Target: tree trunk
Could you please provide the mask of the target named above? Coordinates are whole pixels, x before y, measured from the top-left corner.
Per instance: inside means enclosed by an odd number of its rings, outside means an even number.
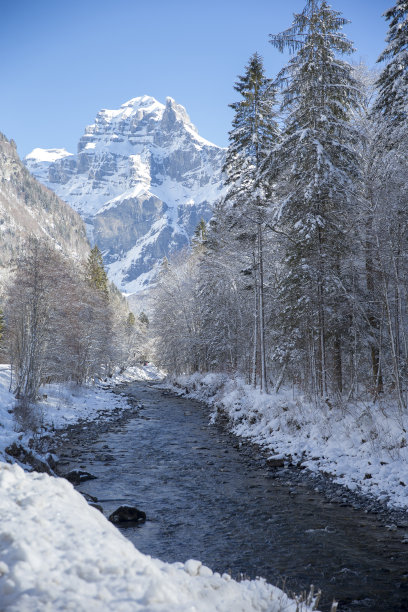
[[[255,389],[257,386],[257,372],[258,350],[258,318],[259,314],[258,307],[258,288],[257,271],[255,255],[254,253],[254,299],[254,322],[253,345],[253,350],[252,373],[252,383]]]
[[[258,245],[259,267],[259,317],[260,339],[261,372],[261,389],[267,393],[268,389],[266,373],[266,358],[265,335],[265,330],[264,321],[265,317],[264,312],[264,287],[263,264],[263,245],[262,228],[261,223],[258,223]]]
[[[374,313],[375,288],[374,273],[374,267],[372,249],[370,238],[372,235],[372,218],[370,216],[366,224],[366,246],[365,250],[366,254],[365,258],[366,284],[369,300],[368,316],[367,316],[369,325],[372,330],[374,336],[378,336],[379,328],[379,323],[377,318]],[[379,346],[373,341],[370,348],[373,386],[376,395],[383,393],[383,379],[380,369],[379,350]]]
[[[341,336],[338,330],[335,335],[334,342],[333,350],[334,370],[334,378],[335,382],[336,390],[341,395],[343,391],[342,374],[342,355]]]

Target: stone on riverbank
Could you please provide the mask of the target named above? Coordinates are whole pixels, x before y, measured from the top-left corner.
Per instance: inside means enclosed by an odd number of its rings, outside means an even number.
[[[14,442],[12,444],[5,448],[5,453],[23,464],[30,466],[34,470],[41,473],[46,473],[50,475],[53,473],[50,465],[39,456],[29,449],[22,445]]]
[[[267,458],[266,462],[269,468],[270,467],[275,468],[279,468],[284,467],[284,458],[281,456],[274,456]]]

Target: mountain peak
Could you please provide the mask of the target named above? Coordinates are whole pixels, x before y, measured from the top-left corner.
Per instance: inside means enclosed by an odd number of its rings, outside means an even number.
[[[94,123],[87,127],[79,142],[77,154],[58,158],[53,162],[48,161],[46,152],[31,154],[26,159],[27,167],[64,200],[72,205],[87,221],[90,234],[103,253],[110,278],[126,293],[137,292],[151,283],[161,258],[188,244],[200,219],[208,220],[211,216],[211,205],[223,194],[222,169],[225,151],[202,138],[191,121],[185,108],[168,96],[164,105],[149,95],[131,98],[116,109],[103,109],[97,115]]]
[[[164,108],[164,105],[157,101],[154,97],[146,95],[136,97],[129,100],[121,105],[121,108],[126,108],[130,107],[135,108],[147,107],[154,106]]]
[[[166,108],[165,113],[174,113],[174,117],[176,121],[180,121],[191,129],[194,133],[198,135],[198,131],[194,124],[192,123],[188,114],[186,110],[183,106],[179,104],[171,97],[166,97]]]

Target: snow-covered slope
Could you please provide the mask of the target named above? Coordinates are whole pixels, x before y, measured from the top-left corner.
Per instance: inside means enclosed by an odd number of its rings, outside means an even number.
[[[73,610],[77,612],[239,612],[294,612],[300,608],[281,591],[261,580],[236,582],[226,574],[221,576],[194,560],[170,564],[159,561],[141,553],[96,509],[89,506],[83,497],[66,480],[53,478],[45,474],[26,474],[19,466],[0,463],[0,609],[4,612],[37,612]],[[311,610],[308,606],[302,606],[302,610]]]
[[[221,172],[225,151],[201,137],[187,115],[186,110],[168,97],[165,106],[150,96],[142,96],[128,101],[117,110],[100,110],[93,124],[87,127],[78,145],[78,152],[75,156],[62,149],[36,149],[26,157],[25,162],[30,171],[82,215],[89,227],[91,235],[103,252],[110,278],[125,292],[134,293],[148,286],[161,259],[188,244],[196,226],[202,217],[207,221],[211,215],[211,206],[223,193]]]
[[[56,249],[78,261],[87,259],[89,252],[89,245],[86,238],[84,223],[78,214],[69,206],[31,176],[19,158],[14,143],[0,133],[0,279],[7,276],[22,243],[30,234],[49,241],[54,244]]]
[[[47,149],[35,148],[30,154],[26,156],[25,161],[31,172],[39,180],[44,183],[48,181],[48,171],[51,164],[72,154],[63,149]]]

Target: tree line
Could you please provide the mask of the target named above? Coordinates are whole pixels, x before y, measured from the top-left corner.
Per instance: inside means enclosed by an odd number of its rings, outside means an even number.
[[[5,360],[11,364],[12,370],[11,388],[20,402],[27,405],[36,401],[40,386],[46,383],[70,381],[79,384],[110,375],[115,367],[125,368],[140,358],[145,326],[136,320],[119,291],[108,281],[99,249],[95,245],[84,264],[67,258],[46,241],[29,236],[17,259],[7,289],[0,325]]]
[[[234,86],[240,99],[231,105],[234,115],[224,169],[227,194],[216,206],[210,224],[199,227],[190,250],[163,265],[153,300],[156,357],[170,372],[223,371],[240,374],[260,390],[279,389],[283,382],[294,385],[318,401],[331,397],[346,398],[393,393],[401,410],[407,406],[408,380],[407,295],[408,281],[407,116],[408,82],[408,1],[399,0],[384,14],[389,24],[386,47],[378,61],[387,62],[380,73],[349,64],[344,58],[355,50],[342,30],[348,21],[324,0],[309,0],[288,29],[269,38],[273,48],[290,51],[291,59],[273,80],[266,76],[262,58],[255,52]]]

